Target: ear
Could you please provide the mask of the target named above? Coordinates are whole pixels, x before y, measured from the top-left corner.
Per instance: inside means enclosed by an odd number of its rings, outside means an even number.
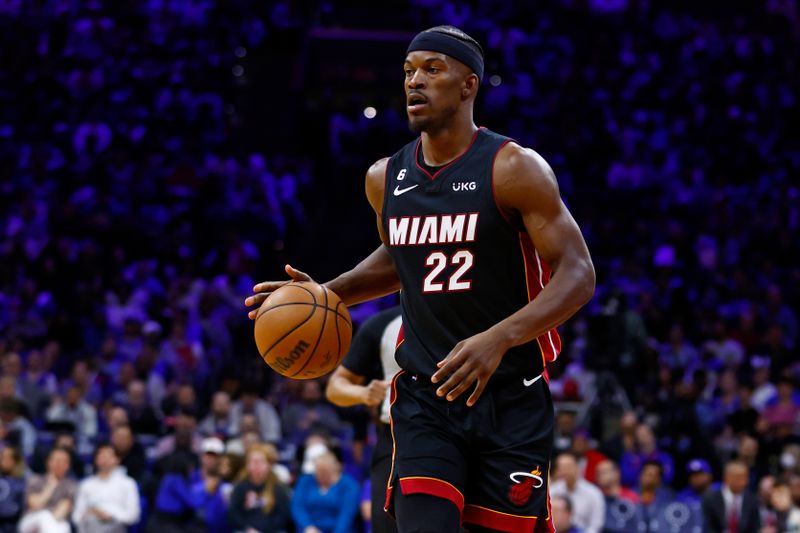
[[[478,87],[480,83],[478,78],[475,73],[470,73],[463,81],[461,94],[462,100],[466,100],[474,96],[477,92]]]

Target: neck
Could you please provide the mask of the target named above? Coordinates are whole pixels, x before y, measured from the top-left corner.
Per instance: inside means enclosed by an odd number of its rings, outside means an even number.
[[[324,489],[328,489],[334,485],[338,482],[341,476],[341,474],[335,474],[332,478],[328,479],[325,483],[320,483],[318,479],[318,481],[320,488]]]
[[[99,470],[97,476],[101,479],[107,479],[110,475],[112,471],[112,469],[108,469],[110,470]]]
[[[460,117],[456,116],[450,125],[434,132],[424,131],[421,136],[423,156],[426,163],[432,166],[442,166],[452,161],[465,152],[471,144],[474,135],[478,128],[474,123],[471,112]]]

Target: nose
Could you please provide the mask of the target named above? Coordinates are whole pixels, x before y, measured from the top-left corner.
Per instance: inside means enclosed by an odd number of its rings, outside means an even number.
[[[413,74],[408,80],[407,84],[409,89],[419,89],[424,87],[424,73],[422,69],[416,69]]]

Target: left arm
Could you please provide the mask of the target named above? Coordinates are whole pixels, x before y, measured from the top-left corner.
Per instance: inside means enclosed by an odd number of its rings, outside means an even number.
[[[111,519],[122,524],[129,525],[135,524],[140,519],[140,500],[137,485],[131,478],[126,478],[118,481],[122,485],[123,501],[120,506],[115,504],[111,505],[107,504],[102,506],[102,510]]]
[[[86,493],[86,483],[84,480],[79,487],[75,501],[74,509],[72,513],[72,521],[76,524],[80,524],[84,517],[84,515],[88,509],[88,496]]]
[[[467,401],[468,406],[474,405],[507,351],[514,347],[531,341],[564,322],[590,300],[594,292],[595,280],[594,268],[585,242],[577,224],[561,199],[555,176],[546,161],[534,151],[509,143],[498,154],[494,168],[494,187],[498,207],[509,218],[516,216],[523,222],[526,231],[541,258],[553,267],[554,276],[537,297],[519,310],[487,330],[458,343],[438,365],[439,369],[432,377],[432,382],[437,383],[449,376],[436,393],[452,401],[474,385],[474,391]]]

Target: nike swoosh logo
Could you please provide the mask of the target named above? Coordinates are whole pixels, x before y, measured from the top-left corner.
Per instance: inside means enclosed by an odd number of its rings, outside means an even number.
[[[399,189],[399,185],[395,187],[394,192],[393,191],[394,196],[399,196],[417,187],[420,184],[416,184],[403,189]]]
[[[535,383],[544,376],[541,373],[540,375],[534,378],[529,380],[525,379],[523,379],[523,384],[525,387],[529,387]]]

